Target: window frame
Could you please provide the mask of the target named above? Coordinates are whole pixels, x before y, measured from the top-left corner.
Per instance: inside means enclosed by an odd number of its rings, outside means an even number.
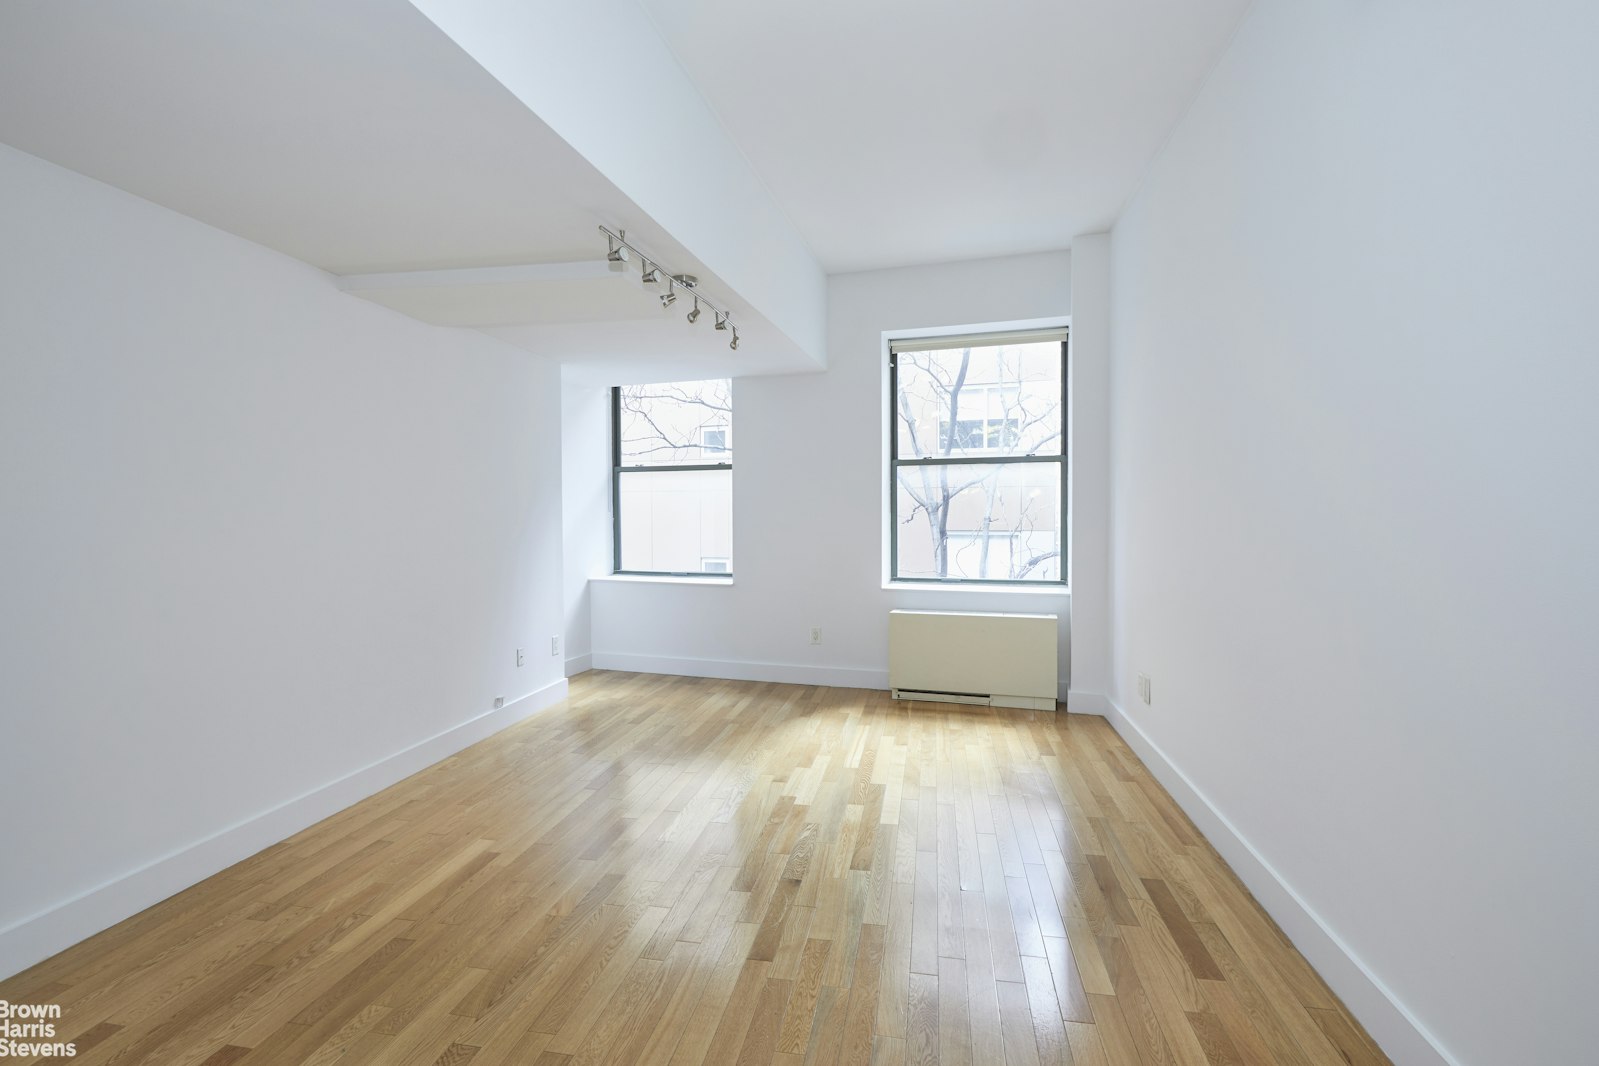
[[[620,395],[622,386],[612,386],[611,391],[611,503],[613,562],[612,574],[626,576],[731,579],[733,575],[730,564],[727,571],[678,571],[622,569],[622,558],[621,478],[625,473],[648,472],[732,471],[733,462],[653,465],[643,464],[623,465],[620,416]],[[732,421],[731,416],[722,428],[730,430]]]
[[[1062,591],[1069,588],[1068,559],[1069,526],[1068,489],[1070,441],[1069,393],[1070,325],[1048,327],[1048,332],[1061,334],[1061,443],[1059,454],[999,456],[993,454],[902,459],[899,454],[900,438],[898,375],[898,348],[915,352],[914,344],[925,341],[930,349],[960,347],[996,347],[1007,343],[1007,332],[960,333],[885,338],[888,358],[887,420],[888,442],[887,491],[889,547],[887,585],[932,585],[957,587],[970,586]],[[898,481],[900,468],[972,465],[1008,465],[1012,463],[1055,463],[1059,465],[1059,524],[1060,534],[1059,577],[1053,580],[900,576],[898,571],[899,553]],[[1037,330],[1021,329],[1008,332],[1018,339]],[[973,342],[967,345],[958,343],[964,340]]]

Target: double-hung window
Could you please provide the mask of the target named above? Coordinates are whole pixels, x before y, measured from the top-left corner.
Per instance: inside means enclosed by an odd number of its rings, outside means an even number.
[[[1058,330],[898,340],[890,344],[890,577],[897,580],[961,583],[1064,583],[1067,330]]]
[[[731,517],[732,450],[730,379],[713,380],[616,387],[612,392],[613,479],[612,484],[614,568],[617,573],[729,576],[732,572]]]

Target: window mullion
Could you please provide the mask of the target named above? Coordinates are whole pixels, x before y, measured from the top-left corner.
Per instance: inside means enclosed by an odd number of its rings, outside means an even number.
[[[1061,463],[1066,460],[1063,454],[1047,454],[1045,455],[1012,455],[944,456],[893,460],[892,465],[896,467],[919,467],[973,465],[1007,465],[1023,463]]]

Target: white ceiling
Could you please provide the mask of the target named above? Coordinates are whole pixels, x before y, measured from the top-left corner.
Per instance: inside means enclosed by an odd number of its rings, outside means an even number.
[[[405,0],[164,0],[11,0],[0,6],[0,140],[338,274],[593,258],[599,243],[593,215],[593,171],[518,101]]]
[[[703,290],[739,315],[743,371],[756,373],[813,369],[785,339],[428,19],[406,0],[165,0],[5,0],[0,3],[0,141],[339,275],[603,261],[606,243],[596,226],[627,227],[630,239],[677,271],[699,274]],[[608,358],[603,324],[630,323],[611,346],[632,367],[658,348],[668,362],[687,326],[662,311],[653,292],[644,290],[609,272],[534,284],[470,283],[444,278],[363,286],[357,294],[429,322],[478,326],[602,323],[571,356],[602,363]],[[701,334],[697,344],[720,351],[725,345]],[[564,347],[541,352],[567,359]]]
[[[341,276],[468,269],[460,278],[380,278],[357,294],[429,322],[478,326],[556,358],[647,375],[651,358],[727,361],[634,283],[596,274],[485,280],[480,268],[559,263],[592,266],[605,247],[595,225],[626,226],[633,241],[677,270],[700,275],[703,292],[732,307],[742,326],[738,373],[793,372],[816,365],[407,0],[0,0],[0,140]],[[638,0],[666,42],[823,266],[834,272],[1065,248],[1076,234],[1108,226],[1218,55],[1249,0],[998,0],[982,7],[952,0],[816,0],[801,6],[726,0]],[[660,177],[686,196],[696,192],[687,169]],[[573,94],[617,88],[609,82],[571,85]]]
[[[753,3],[748,0],[638,0],[825,269],[838,272],[1065,248],[1077,233],[1100,231],[1110,225],[1223,49],[1250,0],[868,0],[810,0],[804,4]]]

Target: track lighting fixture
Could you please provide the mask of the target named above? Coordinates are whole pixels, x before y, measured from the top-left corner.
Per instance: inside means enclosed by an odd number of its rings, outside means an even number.
[[[614,270],[625,270],[631,254],[637,257],[641,270],[642,285],[658,285],[662,274],[666,274],[667,290],[657,293],[662,309],[671,307],[678,298],[676,288],[682,288],[693,296],[693,306],[686,316],[686,321],[692,325],[700,318],[702,302],[713,311],[716,331],[731,331],[730,349],[736,351],[740,345],[737,328],[733,325],[731,312],[724,310],[713,301],[699,294],[696,289],[698,279],[694,275],[673,273],[656,261],[647,257],[636,247],[625,241],[625,230],[612,231],[603,225],[600,230],[608,239],[607,260]]]
[[[608,235],[610,242],[607,258],[608,262],[615,264],[624,264],[628,262],[628,247],[623,241],[625,230],[616,235]]]

